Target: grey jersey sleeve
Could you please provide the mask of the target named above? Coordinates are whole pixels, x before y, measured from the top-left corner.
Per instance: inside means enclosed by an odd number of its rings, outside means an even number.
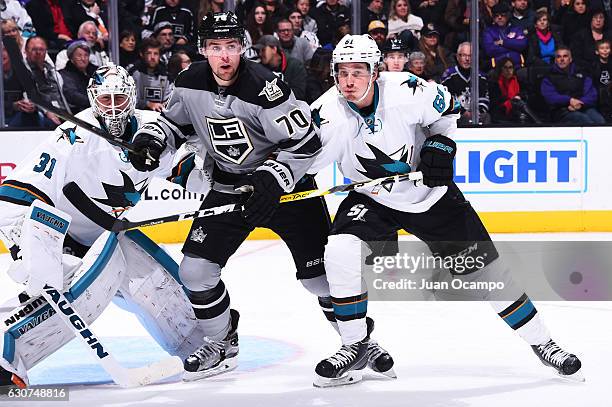
[[[157,123],[165,135],[167,144],[172,148],[176,150],[186,141],[198,137],[192,124],[187,110],[184,108],[183,97],[184,88],[175,88],[165,110],[159,117]]]
[[[268,139],[278,145],[277,154],[275,160],[268,159],[257,170],[267,170],[277,177],[278,182],[286,192],[290,192],[298,181],[304,176],[314,161],[321,149],[321,142],[312,122],[310,108],[305,102],[297,100],[292,92],[288,99],[279,105],[266,109],[262,108],[259,115],[263,129]]]

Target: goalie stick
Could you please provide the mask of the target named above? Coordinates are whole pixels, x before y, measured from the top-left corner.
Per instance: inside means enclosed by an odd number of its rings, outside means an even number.
[[[338,192],[348,192],[356,189],[390,184],[407,180],[417,182],[422,181],[422,173],[419,171],[403,174],[399,174],[367,181],[362,181],[349,184],[340,185],[327,189],[318,189],[282,195],[279,202],[283,203],[323,196]],[[112,227],[112,232],[118,232],[139,227],[151,226],[164,223],[217,215],[225,213],[236,212],[243,210],[241,204],[230,204],[226,205],[204,209],[140,221],[130,221],[126,219],[119,219],[115,221]]]
[[[88,325],[62,293],[54,288],[47,285],[42,289],[42,295],[45,299],[62,319],[66,325],[72,329],[77,337],[84,343],[91,354],[102,366],[106,372],[110,375],[114,382],[123,387],[133,387],[147,385],[183,372],[183,363],[178,356],[167,357],[159,361],[143,367],[133,368],[126,368],[120,365],[105,346],[101,342]]]

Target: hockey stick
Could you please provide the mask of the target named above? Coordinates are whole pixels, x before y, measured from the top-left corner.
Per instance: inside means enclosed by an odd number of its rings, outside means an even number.
[[[280,197],[280,202],[283,203],[323,196],[338,192],[348,192],[358,188],[389,184],[407,180],[418,182],[422,180],[422,173],[419,171],[403,174],[399,174],[367,181],[362,181],[349,184],[340,185],[327,189],[318,189],[284,195]],[[233,212],[238,212],[242,210],[241,204],[229,204],[221,206],[199,210],[141,221],[131,221],[124,219],[120,219],[116,220],[112,228],[112,232],[118,232],[139,227],[151,226],[171,222],[189,219],[193,219]]]
[[[168,357],[143,367],[135,368],[126,368],[120,365],[98,338],[76,310],[61,292],[46,284],[42,291],[42,295],[45,299],[62,319],[66,325],[72,329],[77,337],[81,340],[110,376],[114,382],[123,387],[132,387],[150,384],[183,372],[183,364],[180,358],[176,356]]]
[[[45,102],[30,71],[26,68],[21,52],[14,38],[4,37],[3,42],[11,61],[12,67],[19,83],[25,90],[30,100],[37,106],[52,113],[61,118],[87,130],[115,145],[129,151],[134,154],[141,155],[151,159],[151,156],[147,157],[148,152],[136,152],[131,145],[122,139],[111,135],[102,129],[74,116],[70,113]]]

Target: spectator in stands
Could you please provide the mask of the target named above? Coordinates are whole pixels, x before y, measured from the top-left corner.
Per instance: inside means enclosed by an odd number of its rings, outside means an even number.
[[[69,60],[65,68],[59,71],[63,80],[63,85],[62,90],[73,114],[75,114],[89,107],[90,105],[87,94],[87,88],[89,80],[98,67],[92,64],[89,59],[90,51],[88,44],[84,41],[75,41],[68,47],[67,52]]]
[[[384,44],[387,37],[388,32],[386,26],[382,21],[375,20],[369,23],[368,29],[368,33],[375,41],[380,50]]]
[[[0,12],[0,19],[12,19],[16,24],[21,31],[27,26],[32,26],[32,22],[31,18],[21,3],[17,0],[5,0],[5,9]]]
[[[316,100],[324,93],[334,85],[334,81],[330,74],[332,51],[324,48],[319,48],[314,54],[311,60],[307,71],[306,90],[306,94],[305,101],[310,104]]]
[[[19,48],[25,53],[25,42],[21,34],[19,27],[13,19],[4,19],[0,22],[3,37],[11,37],[15,39]]]
[[[352,33],[349,19],[345,19],[344,21],[338,21],[339,26],[337,28],[334,34],[333,45],[334,49],[340,41],[348,34]]]
[[[492,120],[496,123],[525,123],[529,120],[524,108],[525,104],[524,95],[521,94],[521,87],[518,78],[515,73],[513,61],[509,58],[503,58],[496,67],[489,83],[489,87],[491,111]]]
[[[508,24],[510,12],[509,6],[502,2],[493,7],[494,24],[485,29],[482,36],[483,46],[486,54],[490,59],[490,66],[494,68],[499,61],[505,57],[511,58],[516,66],[520,67],[524,66],[524,59],[522,52],[527,48],[528,42],[527,38],[520,27],[512,27]]]
[[[449,92],[461,103],[461,116],[457,124],[469,124],[473,123],[472,119],[471,100],[471,44],[465,41],[458,46],[456,55],[457,65],[451,67],[444,72],[441,83],[448,88]],[[480,124],[488,124],[490,121],[489,112],[489,100],[487,79],[483,73],[479,71],[479,95],[478,100],[479,120]]]
[[[318,29],[317,34],[320,43],[322,47],[333,45],[334,39],[334,35],[339,27],[347,23],[350,25],[350,20],[351,16],[350,11],[346,6],[340,4],[338,0],[326,0],[310,10],[310,15],[317,23]]]
[[[141,32],[144,30],[142,16],[146,14],[145,9],[145,0],[119,0],[118,8],[119,20],[119,30],[129,30],[136,33],[137,38],[141,38]]]
[[[155,30],[156,25],[162,22],[169,22],[171,25],[175,42],[178,45],[183,45],[195,41],[194,17],[191,11],[187,8],[183,7],[180,0],[164,0],[162,5],[159,6],[154,10],[149,22],[149,26],[152,32]]]
[[[89,20],[81,24],[78,31],[78,38],[87,42],[91,51],[90,58],[90,62],[98,67],[105,65],[111,62],[110,58],[106,52],[102,47],[104,43],[98,36],[98,31],[94,22]],[[55,66],[58,71],[64,68],[68,61],[67,50],[61,50],[56,57]]]
[[[448,0],[411,0],[411,9],[414,14],[422,19],[424,25],[433,24],[435,25],[440,33],[441,42],[443,40],[449,28],[445,26],[444,15]]]
[[[591,12],[590,26],[581,30],[573,35],[570,45],[574,62],[584,71],[590,70],[597,61],[598,58],[596,54],[595,42],[604,39],[612,39],[612,32],[606,26],[606,16],[603,10],[599,9]]]
[[[268,35],[273,34],[274,28],[267,14],[265,7],[260,3],[255,3],[251,10],[247,15],[246,28],[253,44],[257,42],[263,35]]]
[[[160,57],[160,61],[162,65],[166,66],[170,58],[175,50],[175,38],[173,32],[172,24],[167,21],[162,21],[155,26],[152,36],[154,38],[158,41],[161,46]]]
[[[361,32],[363,33],[367,32],[368,25],[371,21],[378,20],[383,22],[387,22],[387,17],[384,13],[384,0],[354,0],[357,1],[362,1],[361,14]]]
[[[136,108],[145,109],[161,112],[170,96],[173,89],[173,86],[168,78],[166,66],[160,62],[161,52],[161,44],[154,37],[144,38],[141,45],[140,52],[141,59],[132,67],[130,73],[133,77],[136,84],[137,96],[137,103]]]
[[[46,61],[47,48],[47,44],[44,38],[40,37],[31,37],[26,42],[26,64],[32,72],[33,78],[44,101],[49,104],[70,112],[69,107],[62,92],[63,81],[53,65]],[[61,119],[49,111],[45,111],[43,120],[42,127],[47,128],[53,128],[61,123]]]
[[[64,0],[65,6],[63,9],[66,23],[72,34],[79,39],[78,30],[85,21],[92,21],[98,30],[98,35],[102,41],[108,41],[108,31],[100,15],[101,14],[101,10],[100,6],[96,0],[72,0],[66,1]]]
[[[381,50],[383,55],[383,59],[385,66],[385,70],[391,72],[399,72],[406,71],[406,65],[408,61],[408,53],[409,49],[407,43],[406,45],[400,36],[396,38],[391,38],[386,41]]]
[[[276,33],[285,54],[301,62],[305,66],[308,64],[314,52],[308,41],[303,38],[295,36],[292,23],[287,19],[282,19],[278,21],[277,26]]]
[[[138,61],[139,57],[138,53],[136,49],[136,32],[125,30],[121,32],[119,40],[119,59],[120,65],[129,70],[132,65]]]
[[[425,73],[425,63],[426,59],[425,54],[419,51],[414,52],[410,53],[409,57],[408,70],[409,72],[422,78],[428,81],[432,81],[431,77]]]
[[[199,10],[197,16],[197,23],[201,22],[208,12],[214,12],[212,13],[221,12],[224,10],[224,0],[200,0]]]
[[[541,10],[536,13],[535,27],[528,35],[527,66],[546,66],[552,64],[554,60],[554,52],[557,46],[562,45],[561,33],[552,30],[550,23],[550,17],[547,11]]]
[[[310,0],[296,0],[296,7],[301,13],[303,17],[303,30],[311,32],[317,34],[318,29],[317,22],[308,14],[311,8],[311,4]]]
[[[267,12],[269,18],[273,26],[275,27],[277,22],[281,19],[285,18],[288,13],[287,7],[279,0],[262,0]]]
[[[168,74],[168,78],[171,83],[174,83],[177,77],[180,72],[188,67],[192,62],[188,54],[183,50],[179,50],[171,57],[169,61],[167,70]]]
[[[449,28],[449,32],[445,39],[445,43],[450,49],[454,49],[459,43],[467,41],[469,37],[470,21],[470,15],[471,11],[467,9],[467,2],[464,0],[449,0],[444,15],[444,21]]]
[[[5,47],[2,47],[2,54],[3,79],[4,91],[4,102],[5,124],[9,127],[37,127],[41,126],[39,119],[43,115],[39,115],[36,107],[32,102],[28,100],[24,92],[25,90],[15,76],[9,55]]]
[[[437,82],[440,80],[443,73],[450,66],[449,61],[451,60],[449,53],[440,43],[440,33],[437,28],[433,23],[430,23],[421,30],[421,38],[419,41],[419,49],[425,56],[425,75]]]
[[[499,4],[499,0],[479,0],[479,8],[480,30],[481,34],[485,28],[490,26],[494,24],[493,7]]]
[[[392,0],[389,15],[388,26],[388,36],[393,37],[405,30],[410,30],[415,37],[419,38],[419,33],[423,26],[423,20],[419,17],[411,13],[410,3],[406,0]]]
[[[534,11],[529,6],[529,0],[512,0],[511,4],[512,6],[512,12],[509,23],[513,27],[522,27],[524,35],[527,35],[528,33],[533,27],[535,23],[536,16]]]
[[[590,17],[587,6],[587,0],[562,0],[561,6],[555,15],[553,22],[562,26],[563,28],[563,34],[562,39],[564,44],[570,44],[572,36],[579,31],[589,26]]]
[[[593,64],[592,71],[592,77],[593,83],[597,90],[599,95],[601,95],[601,91],[608,88],[612,80],[612,61],[610,60],[611,44],[610,40],[606,39],[596,41],[596,47],[597,61]]]
[[[272,35],[263,35],[260,39],[253,47],[259,51],[262,64],[272,71],[291,88],[297,99],[301,100],[305,100],[306,94],[306,81],[307,75],[303,64],[299,61],[285,54],[281,46],[279,39]]]
[[[64,48],[65,42],[73,39],[72,34],[65,21],[61,2],[58,0],[30,0],[25,6],[28,13],[32,19],[33,24],[38,36],[44,38],[48,43],[50,48],[54,50],[59,50]]]
[[[309,44],[313,51],[314,52],[320,46],[319,43],[318,38],[315,33],[308,31],[303,29],[303,14],[297,9],[295,9],[289,13],[288,18],[291,23],[292,23],[294,35],[297,37],[305,39]]]
[[[565,46],[559,46],[555,52],[555,62],[549,74],[546,75],[541,84],[541,92],[551,111],[553,122],[565,122],[581,124],[603,124],[605,120],[595,107],[598,98],[597,92],[593,85],[591,78],[580,71],[572,61],[571,50]]]

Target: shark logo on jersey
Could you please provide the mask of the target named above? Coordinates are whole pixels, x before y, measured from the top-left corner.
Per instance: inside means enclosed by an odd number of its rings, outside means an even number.
[[[321,106],[317,108],[316,108],[311,111],[311,117],[313,122],[317,128],[321,128],[322,125],[330,123],[327,119],[323,118],[320,116],[320,112],[322,107]]]
[[[117,217],[121,216],[125,211],[134,206],[140,199],[142,194],[148,185],[146,180],[143,180],[139,190],[137,190],[133,182],[129,176],[121,170],[120,172],[123,179],[123,185],[118,186],[102,183],[104,189],[107,196],[107,198],[91,198],[100,203],[108,206],[112,208],[111,214]]]
[[[266,79],[266,85],[258,95],[259,96],[266,96],[267,100],[271,102],[280,98],[283,96],[283,92],[277,84],[278,78],[276,78],[269,83]]]
[[[407,80],[401,83],[400,86],[405,84],[409,87],[408,88],[413,90],[413,96],[416,92],[417,88],[423,91],[424,87],[424,86],[419,80],[419,78],[412,76],[410,76]]]
[[[212,146],[216,153],[228,161],[240,165],[254,148],[244,125],[239,119],[234,117],[226,119],[217,119],[206,117],[207,125]]]
[[[375,158],[367,158],[356,155],[356,158],[364,169],[364,171],[356,170],[370,179],[375,179],[411,172],[411,167],[408,163],[410,157],[406,144],[396,151],[388,155],[373,145],[365,143],[373,154]],[[383,187],[390,193],[394,183],[383,184]]]
[[[84,143],[83,139],[76,134],[76,127],[77,129],[76,125],[74,128],[67,128],[61,129],[61,133],[57,140],[58,141],[62,140],[63,139],[67,141],[72,145],[76,143]]]

